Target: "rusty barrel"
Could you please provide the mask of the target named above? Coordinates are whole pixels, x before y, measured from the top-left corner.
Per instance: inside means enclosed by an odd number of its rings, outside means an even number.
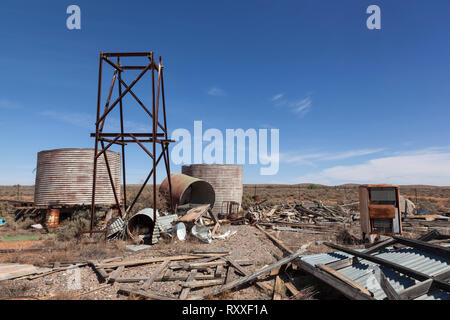
[[[46,224],[47,228],[58,228],[59,224],[59,220],[60,210],[58,209],[47,209],[46,218]]]

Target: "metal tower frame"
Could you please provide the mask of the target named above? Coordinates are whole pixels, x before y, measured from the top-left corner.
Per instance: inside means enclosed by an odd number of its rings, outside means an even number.
[[[94,232],[95,202],[97,167],[98,158],[103,155],[106,165],[115,201],[121,217],[125,219],[127,214],[131,211],[151,177],[153,177],[153,215],[154,227],[156,223],[157,196],[156,191],[156,169],[161,159],[164,160],[169,186],[170,199],[172,196],[170,175],[169,144],[175,140],[170,140],[168,136],[164,90],[163,70],[162,60],[159,56],[159,63],[155,63],[154,52],[104,53],[100,51],[99,60],[98,95],[97,100],[97,113],[95,125],[95,133],[91,133],[91,137],[95,137],[95,145],[91,210],[90,233]],[[151,170],[131,204],[127,205],[125,158],[125,146],[129,143],[137,143],[153,161]],[[127,93],[133,97],[152,120],[152,133],[136,133],[124,132],[124,107],[122,99]],[[122,151],[123,204],[121,204],[115,188],[113,179],[106,152],[112,145],[121,145]],[[151,71],[152,101],[151,112],[141,101],[132,90],[135,85],[149,71]],[[103,112],[101,115],[101,97],[103,61],[115,69]],[[118,104],[120,111],[120,133],[105,133],[103,130],[106,118]],[[146,63],[141,65],[121,65],[121,58],[127,57],[144,57]],[[129,85],[122,78],[122,74],[127,71],[135,71],[142,70]],[[118,97],[110,104],[116,80],[118,84]],[[160,99],[162,103],[163,125],[159,121]],[[161,145],[161,151],[158,156],[156,145]],[[144,144],[149,143],[153,150],[149,150]],[[111,58],[117,58],[117,62],[113,62]],[[172,212],[172,198],[170,204]],[[99,149],[99,142],[102,147]],[[157,80],[155,82],[155,72]]]

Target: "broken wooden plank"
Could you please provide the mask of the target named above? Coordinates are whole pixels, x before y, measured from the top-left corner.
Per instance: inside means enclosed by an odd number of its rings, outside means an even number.
[[[79,263],[81,264],[72,265],[64,267],[61,267],[57,269],[49,270],[51,271],[41,273],[36,275],[32,275],[27,277],[28,280],[33,280],[39,278],[62,271],[64,271],[68,269],[86,266],[88,264],[86,263]]]
[[[224,266],[222,265],[218,265],[215,271],[215,277],[218,278],[222,278],[224,271]]]
[[[21,277],[28,276],[38,273],[45,274],[43,273],[53,272],[46,268],[40,268],[33,265],[28,264],[6,263],[0,263],[0,280],[9,280]]]
[[[231,281],[231,279],[233,271],[233,266],[231,265],[229,265],[227,271],[225,281],[225,283],[230,283]]]
[[[227,264],[227,261],[219,260],[220,261],[208,262],[190,263],[188,267],[192,269],[197,268],[211,267],[218,266],[223,266]],[[253,261],[251,260],[246,259],[244,260],[237,260],[237,264],[238,263],[242,265],[249,265],[253,264]]]
[[[213,237],[220,226],[220,224],[218,221],[213,228],[212,232],[211,233]]]
[[[210,286],[218,285],[223,284],[223,279],[216,279],[212,280],[196,281],[186,281],[186,282],[181,284],[182,287],[193,288],[205,287]]]
[[[300,269],[310,274],[331,286],[339,291],[343,294],[349,299],[364,300],[375,300],[374,298],[363,293],[360,290],[348,285],[332,275],[303,261],[299,259],[295,262],[300,268]]]
[[[101,264],[97,265],[98,268],[106,268],[113,267],[111,268],[122,266],[128,267],[159,262],[162,262],[167,260],[171,261],[182,260],[199,259],[212,256],[216,256],[220,257],[224,254],[202,254],[200,255],[183,255],[175,256],[157,257],[138,260],[125,261]]]
[[[185,300],[187,297],[191,289],[188,287],[183,287],[183,288],[180,294],[179,299],[181,300]],[[195,278],[197,271],[196,269],[192,269],[190,273],[186,281],[186,282],[190,282],[191,281]]]
[[[207,212],[210,207],[209,203],[205,205],[202,205],[195,208],[191,209],[184,215],[180,218],[179,217],[178,222],[186,222],[184,223],[194,222],[200,218],[205,212]]]
[[[256,229],[257,228],[273,241],[276,244],[284,250],[290,254],[293,254],[293,251],[285,245],[282,241],[278,239],[274,236],[267,232],[261,227],[257,224],[255,224]]]
[[[400,300],[411,300],[423,295],[429,292],[433,287],[433,279],[429,279],[424,281],[416,283],[415,285],[409,287],[398,293],[400,297]]]
[[[122,266],[119,266],[116,270],[112,272],[108,280],[108,282],[113,283],[116,281],[116,280],[120,275],[124,269],[126,267]]]
[[[284,284],[280,277],[277,275],[275,279],[274,287],[273,292],[273,300],[280,300],[282,299],[283,291],[285,291],[284,288]]]
[[[225,284],[219,288],[212,290],[211,291],[198,296],[192,297],[192,299],[202,299],[208,296],[214,296],[219,294],[225,291],[230,290],[236,287],[249,282],[250,281],[257,279],[257,277],[268,272],[297,258],[305,252],[306,252],[306,247],[302,245],[302,248],[298,250],[294,253],[280,260],[275,263],[252,274],[226,284]]]
[[[104,281],[106,281],[107,280],[109,276],[105,269],[102,267],[100,267],[97,260],[89,260],[88,262],[89,264],[94,270],[102,279]]]
[[[155,293],[153,293],[139,289],[133,289],[126,286],[121,286],[118,291],[119,292],[123,292],[130,295],[131,294],[136,296],[140,296],[148,299],[155,300],[177,300],[176,298],[163,295]]]
[[[389,301],[390,300],[402,300],[400,296],[395,290],[389,282],[382,270],[380,268],[380,285],[382,289],[386,295]]]
[[[155,278],[154,282],[178,281],[186,281],[188,277],[188,275],[178,276],[169,275],[164,275],[156,278]],[[145,277],[147,278],[122,278],[116,279],[116,282],[121,283],[133,283],[144,282],[148,280],[149,278]],[[209,275],[197,274],[194,279],[197,280],[212,280],[216,279],[214,275]]]
[[[292,296],[295,296],[301,292],[295,287],[295,285],[291,282],[285,282],[284,284],[289,291],[291,292]]]
[[[149,289],[156,278],[157,277],[166,269],[171,261],[167,260],[163,262],[159,267],[152,275],[144,284],[142,287],[143,290],[147,290]]]
[[[332,275],[337,278],[356,289],[360,290],[363,293],[369,296],[373,297],[373,293],[368,290],[364,287],[352,280],[339,273],[339,272],[333,269],[326,265],[322,264],[317,264],[316,267]]]
[[[265,215],[268,217],[272,216],[276,211],[278,209],[278,205],[276,205]]]

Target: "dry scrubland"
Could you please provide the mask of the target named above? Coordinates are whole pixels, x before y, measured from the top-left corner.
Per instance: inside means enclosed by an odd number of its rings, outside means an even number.
[[[91,244],[75,240],[80,232],[89,229],[89,212],[86,210],[78,212],[70,219],[61,221],[59,229],[50,234],[30,228],[31,224],[39,222],[28,219],[16,221],[6,212],[12,209],[10,205],[0,202],[0,217],[7,217],[8,224],[0,230],[0,236],[25,237],[14,241],[0,241],[0,263],[9,262],[31,264],[42,266],[60,262],[96,260],[117,257],[138,259],[150,257],[186,254],[195,250],[229,250],[233,259],[249,259],[255,263],[245,268],[251,273],[281,258],[283,254],[281,250],[261,232],[251,225],[224,225],[220,227],[219,234],[228,230],[238,232],[228,240],[215,240],[210,244],[201,243],[198,239],[189,236],[187,241],[174,243],[168,239],[162,239],[151,248],[137,253],[126,249],[126,241],[117,241],[106,244],[98,239]],[[82,268],[82,289],[75,291],[67,291],[67,274],[63,272],[56,272],[50,275],[32,280],[14,280],[4,281],[0,286],[0,299],[136,299],[132,296],[118,295],[118,283],[112,284],[88,294],[83,294],[99,286],[99,278],[91,268],[87,266]],[[321,201],[330,205],[356,203],[351,209],[358,211],[358,185],[348,185],[333,187],[311,184],[299,185],[256,185],[244,185],[243,210],[256,206],[252,196],[256,194],[266,208],[282,203]],[[362,247],[359,239],[359,224],[357,222],[337,227],[334,233],[310,234],[275,231],[273,234],[291,249],[296,250],[303,244],[311,242],[308,253],[328,252],[333,250],[321,244],[325,241],[356,247]],[[430,213],[441,214],[450,213],[450,187],[416,186],[402,186],[400,189],[402,194]],[[294,299],[343,299],[343,297],[329,286],[298,270],[289,269],[280,276],[283,281],[292,281],[301,293]],[[0,186],[0,199],[20,199],[24,201],[33,201],[34,186]],[[271,299],[270,295],[264,294],[250,284],[239,290],[225,293],[211,299]],[[158,282],[152,289],[161,294],[179,294],[181,281],[169,282]],[[124,277],[147,277],[156,270],[157,265],[146,265],[126,270]],[[132,212],[154,205],[151,186],[147,186]],[[140,186],[130,184],[127,195],[128,201],[134,198]],[[167,206],[167,202],[158,195],[158,208],[164,210]],[[273,276],[268,276],[262,281],[271,286],[275,280]],[[42,236],[40,240],[26,240],[27,236]],[[104,217],[100,213],[96,222],[104,222]],[[415,237],[417,234],[404,234],[408,237]]]
[[[276,185],[268,184],[266,185],[256,185],[256,194],[262,200],[267,200],[264,204],[271,205],[279,204],[281,202],[291,203],[295,202],[320,200],[327,203],[344,204],[350,203],[358,201],[358,185],[326,186],[315,184],[283,185]],[[450,187],[424,186],[401,186],[400,189],[401,194],[408,198],[421,208],[425,208],[431,213],[440,214],[450,212]],[[151,186],[147,186],[136,206],[136,211],[153,205]],[[18,190],[17,186],[0,186],[0,199],[18,199]],[[254,203],[252,198],[255,194],[255,185],[244,185],[243,207],[246,208]],[[19,186],[20,200],[33,201],[34,191],[34,186]],[[129,185],[127,197],[130,201],[139,189],[139,185]],[[164,209],[167,205],[163,198],[158,196],[159,208]]]

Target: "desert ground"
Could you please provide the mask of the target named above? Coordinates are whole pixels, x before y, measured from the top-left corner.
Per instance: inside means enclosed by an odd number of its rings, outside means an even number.
[[[223,234],[228,231],[236,233],[225,239],[214,239],[210,244],[204,243],[190,235],[183,241],[162,237],[159,242],[140,251],[134,251],[126,247],[133,243],[128,240],[118,240],[106,243],[98,236],[79,238],[81,232],[89,228],[89,213],[85,211],[76,212],[75,216],[61,220],[57,230],[35,229],[29,226],[43,221],[43,217],[26,218],[14,221],[13,209],[9,203],[0,202],[0,217],[8,222],[0,228],[0,263],[12,263],[29,264],[53,270],[45,273],[0,282],[0,299],[142,299],[141,294],[124,294],[119,288],[125,283],[118,281],[110,281],[114,270],[106,268],[110,278],[105,281],[94,266],[102,263],[106,265],[112,261],[138,261],[143,259],[193,254],[197,252],[227,252],[234,261],[240,261],[248,275],[283,258],[283,250],[250,222],[221,224],[217,232]],[[266,212],[275,206],[287,208],[296,204],[320,202],[330,206],[346,206],[348,215],[358,211],[358,185],[347,185],[332,187],[313,184],[289,185],[245,185],[242,206],[241,216],[245,216],[247,212],[258,210]],[[262,275],[257,281],[246,284],[238,288],[207,299],[274,299],[274,290],[277,277],[294,285],[296,292],[284,290],[279,299],[347,299],[337,291],[290,264],[284,270]],[[308,243],[307,254],[333,251],[321,243],[328,241],[356,248],[365,248],[360,240],[360,228],[358,220],[347,219],[344,223],[329,224],[325,232],[305,233],[265,229],[293,251]],[[400,186],[401,194],[415,203],[416,207],[425,209],[427,214],[450,215],[450,187],[420,186]],[[153,282],[151,290],[162,297],[177,297],[183,290],[183,284],[190,274],[190,269],[174,267],[169,276],[174,279],[166,282],[163,277]],[[156,263],[123,268],[119,277],[123,281],[134,278],[127,286],[142,285],[160,266]],[[34,186],[0,186],[0,199],[33,201]],[[134,211],[153,206],[151,190],[148,186],[140,199]],[[73,269],[66,267],[76,265],[81,275],[81,284],[75,289],[67,284]],[[222,278],[223,269],[199,268],[198,273],[205,279],[218,273]],[[412,226],[405,231],[405,236],[416,237],[427,232],[431,227],[416,228]],[[228,282],[243,276],[236,271],[226,275]],[[137,191],[138,186],[131,185],[127,195],[131,198]],[[208,292],[208,288],[190,289],[196,294]],[[164,210],[168,205],[159,197],[159,208]],[[97,221],[100,226],[105,217],[99,216]],[[253,199],[256,194],[259,198],[259,204]],[[198,259],[207,263],[208,259]]]

